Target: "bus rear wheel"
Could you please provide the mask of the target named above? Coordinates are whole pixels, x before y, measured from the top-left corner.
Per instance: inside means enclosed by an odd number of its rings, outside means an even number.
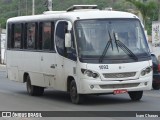
[[[133,92],[128,92],[129,95],[132,101],[139,101],[142,97],[143,95],[143,91],[131,91]]]
[[[43,95],[44,91],[44,88],[43,87],[35,86],[32,85],[31,82],[29,75],[27,76],[26,85],[28,94],[32,96],[39,96]]]
[[[82,94],[78,94],[77,92],[77,88],[75,80],[72,80],[70,84],[70,96],[72,103],[77,104],[79,104],[83,102],[84,96]]]

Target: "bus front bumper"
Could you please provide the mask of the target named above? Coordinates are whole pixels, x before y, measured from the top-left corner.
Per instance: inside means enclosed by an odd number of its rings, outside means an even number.
[[[78,93],[83,94],[103,94],[112,93],[110,94],[114,93],[115,90],[119,90],[134,91],[138,91],[151,90],[152,86],[152,77],[150,76],[148,77],[140,78],[135,80],[131,80],[117,81],[109,81],[95,80],[81,79],[80,82],[80,86],[78,86]]]

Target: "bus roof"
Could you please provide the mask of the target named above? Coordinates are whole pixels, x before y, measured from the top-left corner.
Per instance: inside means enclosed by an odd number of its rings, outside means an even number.
[[[38,20],[44,20],[48,19],[46,20],[59,19],[68,19],[72,21],[78,20],[81,19],[96,19],[113,18],[139,18],[135,15],[127,12],[113,11],[104,10],[92,9],[82,9],[84,10],[68,11],[70,12],[64,11],[58,11],[54,12],[54,10],[52,13],[52,11],[45,14],[46,13],[39,15],[23,16],[11,18],[7,20],[9,21],[6,22],[12,22],[25,21],[29,22],[27,21]]]

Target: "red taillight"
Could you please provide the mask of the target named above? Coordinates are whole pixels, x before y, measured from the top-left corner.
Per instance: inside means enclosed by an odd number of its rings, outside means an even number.
[[[160,64],[158,64],[158,72],[160,72]]]

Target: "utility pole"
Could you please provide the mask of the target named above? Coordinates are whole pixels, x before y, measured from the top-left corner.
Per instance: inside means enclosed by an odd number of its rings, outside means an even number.
[[[20,7],[21,1],[19,0],[18,7],[18,16],[20,16],[20,9],[21,11]]]
[[[26,3],[26,16],[28,13],[28,5],[27,0],[25,1]]]
[[[35,13],[35,0],[32,0],[32,15],[36,14]]]
[[[52,5],[52,0],[45,0],[44,3],[44,5],[46,9],[46,11],[52,11],[52,7],[53,3]]]
[[[48,10],[51,11],[52,11],[52,0],[48,0]]]

